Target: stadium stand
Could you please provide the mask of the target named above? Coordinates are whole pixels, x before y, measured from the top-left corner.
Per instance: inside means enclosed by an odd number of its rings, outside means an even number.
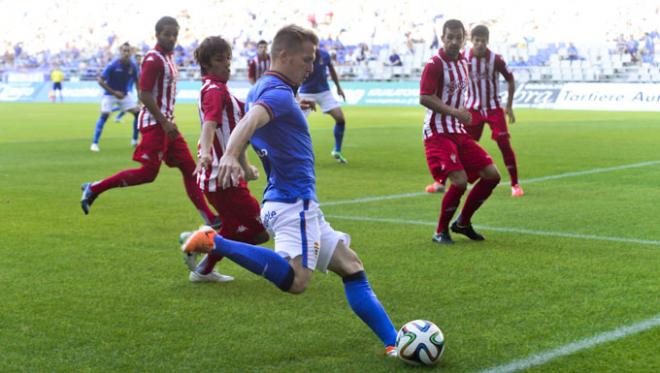
[[[37,79],[47,74],[53,66],[60,66],[69,80],[94,80],[101,68],[115,56],[118,46],[127,40],[144,54],[153,44],[153,21],[162,14],[174,15],[182,26],[175,57],[183,79],[197,79],[199,72],[191,56],[199,41],[208,35],[220,34],[232,41],[235,53],[232,67],[235,78],[245,78],[248,59],[256,53],[256,40],[269,39],[282,24],[297,23],[314,29],[321,38],[322,47],[329,50],[343,79],[354,80],[400,80],[417,79],[425,63],[436,50],[443,22],[448,18],[460,18],[470,27],[483,22],[491,29],[491,49],[502,54],[520,81],[548,81],[552,82],[595,81],[645,82],[660,81],[660,35],[657,30],[660,19],[660,5],[638,0],[617,4],[599,11],[600,26],[574,31],[584,17],[593,17],[591,4],[571,3],[574,10],[571,16],[557,10],[557,2],[540,4],[532,9],[510,9],[494,4],[486,4],[477,12],[468,4],[457,4],[450,15],[439,12],[437,4],[403,0],[397,7],[385,8],[377,1],[290,2],[282,0],[263,2],[248,1],[234,2],[203,0],[187,3],[174,3],[146,0],[127,8],[119,7],[110,1],[88,2],[77,0],[64,0],[56,2],[26,2],[21,13],[3,12],[0,16],[0,32],[7,36],[0,47],[0,73],[3,80]],[[401,58],[401,66],[391,66],[389,57],[395,51]]]

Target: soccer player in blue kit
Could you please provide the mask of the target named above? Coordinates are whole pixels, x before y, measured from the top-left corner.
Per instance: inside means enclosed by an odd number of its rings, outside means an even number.
[[[136,146],[138,137],[137,124],[137,119],[139,111],[136,98],[132,93],[130,89],[132,82],[137,81],[138,75],[138,67],[131,59],[131,48],[128,43],[124,43],[120,48],[120,57],[108,64],[102,73],[97,79],[100,86],[104,89],[104,93],[101,103],[101,115],[96,124],[93,142],[89,149],[96,152],[101,151],[98,145],[103,128],[111,113],[114,104],[118,104],[121,111],[129,111],[134,115],[132,145]]]
[[[312,73],[307,77],[300,87],[298,94],[300,98],[307,100],[314,101],[319,105],[323,113],[329,114],[335,121],[334,133],[335,141],[335,146],[330,154],[340,163],[347,163],[347,159],[343,155],[341,151],[345,128],[345,118],[339,102],[334,97],[330,89],[327,78],[328,71],[337,89],[337,94],[346,100],[345,95],[340,86],[338,76],[334,68],[330,55],[325,50],[318,48],[316,54]]]
[[[314,157],[309,129],[301,107],[305,107],[305,102],[297,103],[295,94],[297,87],[312,70],[318,39],[314,33],[291,24],[279,30],[273,41],[271,53],[272,67],[252,88],[247,99],[247,112],[231,133],[226,150],[219,163],[218,181],[223,188],[237,186],[245,176],[238,158],[250,141],[263,164],[268,180],[260,217],[274,241],[274,250],[226,239],[219,235],[212,228],[204,226],[192,234],[181,247],[184,252],[206,253],[210,256],[224,256],[250,271],[264,277],[286,293],[299,294],[306,289],[315,270],[325,273],[329,270],[342,277],[346,297],[351,308],[372,330],[382,342],[387,356],[396,356],[395,342],[397,333],[389,317],[368,282],[363,265],[356,253],[350,247],[350,235],[333,229],[325,220],[316,195]]]

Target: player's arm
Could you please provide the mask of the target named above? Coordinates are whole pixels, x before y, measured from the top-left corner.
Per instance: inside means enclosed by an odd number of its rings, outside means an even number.
[[[217,128],[217,122],[212,120],[206,120],[202,125],[202,129],[199,142],[200,149],[200,154],[197,165],[195,169],[194,174],[198,174],[203,172],[211,166],[212,162],[211,150],[213,142],[214,135]]]
[[[150,91],[142,90],[144,91],[140,91],[140,99],[144,105],[155,119],[159,123],[160,123],[167,135],[171,138],[176,138],[178,135],[178,130],[175,124],[167,119],[159,109],[154,97]]]
[[[266,107],[259,105],[254,105],[239,122],[231,133],[226,150],[219,162],[219,168],[218,179],[223,189],[238,185],[241,178],[245,178],[245,174],[239,160],[254,132],[268,123],[271,119],[271,114]]]
[[[343,91],[340,86],[339,79],[333,64],[330,61],[327,65],[331,78],[333,81],[337,89],[337,94],[342,97],[345,102],[346,100],[345,95]]]
[[[442,79],[444,75],[440,64],[432,60],[427,63],[422,73],[422,77],[420,83],[420,97],[419,101],[422,106],[439,113],[452,116],[456,118],[463,123],[470,124],[471,120],[471,114],[466,108],[462,107],[459,109],[452,107],[444,103],[437,95],[438,90],[442,87]]]
[[[162,63],[151,56],[146,58],[143,63],[138,86],[139,98],[150,113],[154,118],[162,127],[165,132],[171,139],[175,139],[178,135],[178,130],[175,124],[167,119],[160,110],[152,93],[151,92],[157,81],[159,76],[163,74],[164,67]]]
[[[113,89],[109,86],[105,79],[103,75],[100,76],[96,78],[99,85],[107,91],[114,96],[119,99],[123,99],[125,95],[124,93]]]
[[[244,172],[245,176],[245,180],[248,181],[257,180],[259,177],[259,171],[254,165],[250,164],[248,159],[247,152],[247,148],[248,144],[247,143],[244,150],[239,158],[239,162]]]
[[[515,124],[515,117],[512,106],[513,104],[513,100],[515,93],[515,80],[513,76],[513,74],[508,82],[508,93],[506,107],[505,111],[509,119],[509,123],[513,124],[514,122]]]
[[[506,64],[504,60],[497,54],[495,62],[495,67],[505,79],[507,81],[508,89],[508,93],[506,106],[505,111],[511,124],[515,123],[515,117],[512,106],[515,93],[515,79],[513,73],[508,69]]]
[[[462,123],[466,124],[470,124],[472,119],[471,114],[467,108],[462,107],[458,109],[445,104],[437,95],[433,94],[430,95],[426,94],[420,94],[420,104],[425,107],[436,112],[452,116],[459,120]]]

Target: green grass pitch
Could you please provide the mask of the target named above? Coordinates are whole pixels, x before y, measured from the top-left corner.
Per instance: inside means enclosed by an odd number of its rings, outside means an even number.
[[[488,239],[480,244],[458,237],[454,247],[441,247],[431,241],[442,195],[426,195],[342,204],[332,202],[418,192],[431,180],[424,160],[421,133],[423,111],[418,108],[346,108],[347,124],[344,153],[350,164],[338,165],[329,155],[333,141],[331,118],[316,113],[310,119],[317,159],[318,193],[325,213],[334,228],[350,233],[373,287],[397,326],[418,318],[433,320],[445,333],[448,348],[437,369],[446,372],[472,372],[503,365],[660,315],[660,164],[638,164],[660,160],[660,115],[652,113],[578,112],[517,110],[518,123],[510,127],[526,197],[513,199],[507,184],[501,185],[473,219]],[[200,219],[185,194],[178,170],[163,167],[154,184],[108,191],[97,199],[89,216],[84,216],[79,205],[81,182],[97,180],[138,164],[131,161],[129,114],[121,124],[107,122],[98,153],[88,151],[99,106],[95,104],[0,104],[0,371],[50,372],[135,371],[225,371],[348,372],[413,371],[399,361],[385,359],[379,340],[349,311],[338,276],[317,274],[304,295],[290,296],[225,259],[219,269],[237,279],[227,284],[190,284],[176,242],[179,232],[199,226]],[[652,328],[528,368],[535,372],[660,371],[660,328]],[[177,105],[177,123],[192,146],[200,134],[195,105]],[[486,128],[482,142],[508,181],[501,155]],[[262,179],[250,185],[258,198],[265,184]]]

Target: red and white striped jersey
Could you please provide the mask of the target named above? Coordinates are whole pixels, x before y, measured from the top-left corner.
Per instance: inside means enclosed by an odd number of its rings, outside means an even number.
[[[508,83],[513,80],[513,74],[508,69],[505,62],[501,56],[487,49],[485,55],[481,57],[474,56],[473,49],[469,49],[468,55],[470,78],[471,82],[468,91],[468,97],[466,107],[470,109],[479,110],[485,109],[487,110],[500,108],[499,87],[499,80],[498,73],[502,75]]]
[[[462,54],[454,61],[446,55],[443,49],[440,49],[439,53],[431,58],[424,68],[420,84],[420,95],[435,95],[441,99],[446,105],[459,109],[464,106],[469,83],[468,68],[467,61]],[[423,129],[424,139],[436,134],[454,134],[459,133],[463,134],[467,133],[462,124],[455,117],[437,112],[427,108]]]
[[[266,54],[266,59],[260,60],[258,55],[248,61],[248,77],[253,78],[256,82],[263,74],[263,73],[270,69],[270,56]]]
[[[178,73],[177,67],[173,60],[171,53],[165,53],[159,45],[145,54],[142,64],[139,82],[139,87],[141,91],[151,92],[162,114],[170,121],[174,118],[174,110],[176,95],[176,81]],[[141,110],[138,117],[138,128],[141,129],[159,124],[156,119],[145,106]]]
[[[197,176],[197,183],[202,191],[214,192],[218,190],[217,182],[219,161],[226,149],[229,139],[231,133],[244,114],[244,103],[235,98],[228,90],[225,82],[221,80],[216,76],[210,75],[206,75],[202,78],[203,84],[200,92],[199,105],[199,110],[200,120],[202,124],[207,121],[213,121],[217,123],[217,128],[214,134],[211,152],[212,160],[212,166]],[[198,145],[198,159],[201,155],[201,150],[199,142]]]

